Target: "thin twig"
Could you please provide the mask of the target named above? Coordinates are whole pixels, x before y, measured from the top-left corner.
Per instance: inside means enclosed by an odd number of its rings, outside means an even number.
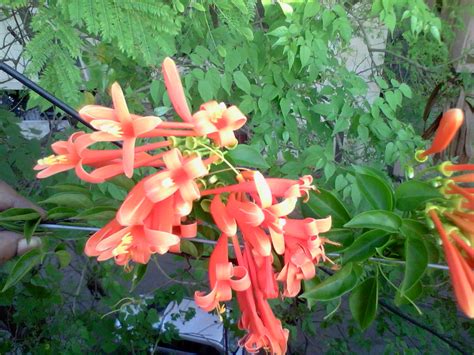
[[[158,261],[157,258],[153,258],[153,260],[158,269],[162,274],[166,278],[172,282],[180,284],[189,285],[196,285],[199,283],[188,281],[177,280],[172,277],[168,274],[166,272],[161,266]]]

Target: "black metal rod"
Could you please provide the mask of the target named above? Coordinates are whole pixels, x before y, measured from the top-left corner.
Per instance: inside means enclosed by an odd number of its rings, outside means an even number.
[[[8,65],[4,63],[0,63],[0,69],[12,77],[20,82],[28,88],[36,93],[57,107],[70,116],[90,129],[95,130],[87,121],[83,120],[76,110],[45,90],[41,87],[13,68]]]

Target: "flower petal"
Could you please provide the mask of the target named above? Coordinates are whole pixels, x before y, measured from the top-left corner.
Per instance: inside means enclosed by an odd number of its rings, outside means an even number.
[[[123,164],[124,174],[130,179],[133,175],[134,170],[135,146],[136,138],[134,137],[129,137],[131,138],[126,138],[123,142]]]
[[[175,110],[180,117],[186,122],[192,122],[192,117],[185,96],[180,77],[175,62],[171,58],[167,57],[163,62],[162,69],[165,85],[167,89],[169,98]]]
[[[97,119],[116,121],[116,118],[113,109],[97,105],[87,105],[80,109],[79,113],[81,117],[85,120],[90,123],[94,120],[99,120]]]
[[[113,103],[114,108],[114,112],[117,118],[117,121],[121,122],[122,124],[131,123],[132,121],[125,99],[123,92],[120,86],[117,82],[114,82],[111,87],[111,95]]]
[[[135,136],[139,136],[148,132],[152,130],[158,126],[162,121],[159,117],[151,116],[148,116],[144,117],[140,117],[134,120],[133,123],[133,127],[135,135]]]
[[[143,224],[144,219],[148,216],[154,205],[153,202],[146,197],[145,192],[143,185],[144,180],[143,180],[135,186],[130,192],[122,204],[117,213],[117,219],[121,225],[134,225]]]
[[[146,240],[150,245],[150,250],[159,254],[164,254],[168,251],[170,247],[176,245],[180,243],[180,238],[174,234],[152,229],[148,228],[144,225],[144,229]]]
[[[210,207],[210,211],[213,218],[217,226],[222,232],[228,236],[234,236],[237,232],[237,225],[235,220],[227,211],[226,206],[222,202],[219,194],[214,197],[211,203]]]

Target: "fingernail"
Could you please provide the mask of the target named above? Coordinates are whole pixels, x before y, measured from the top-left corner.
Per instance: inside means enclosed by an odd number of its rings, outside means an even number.
[[[26,239],[23,239],[19,240],[17,248],[17,255],[21,255],[35,248],[37,248],[41,246],[41,239],[38,237],[31,237],[29,244]]]

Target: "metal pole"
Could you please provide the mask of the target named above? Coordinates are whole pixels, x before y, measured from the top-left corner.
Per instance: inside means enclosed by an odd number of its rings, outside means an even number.
[[[20,82],[28,88],[36,93],[51,103],[59,108],[74,119],[80,122],[84,125],[92,130],[95,130],[87,121],[83,120],[76,110],[45,90],[41,87],[13,68],[8,65],[4,63],[0,63],[0,69],[12,77]]]

